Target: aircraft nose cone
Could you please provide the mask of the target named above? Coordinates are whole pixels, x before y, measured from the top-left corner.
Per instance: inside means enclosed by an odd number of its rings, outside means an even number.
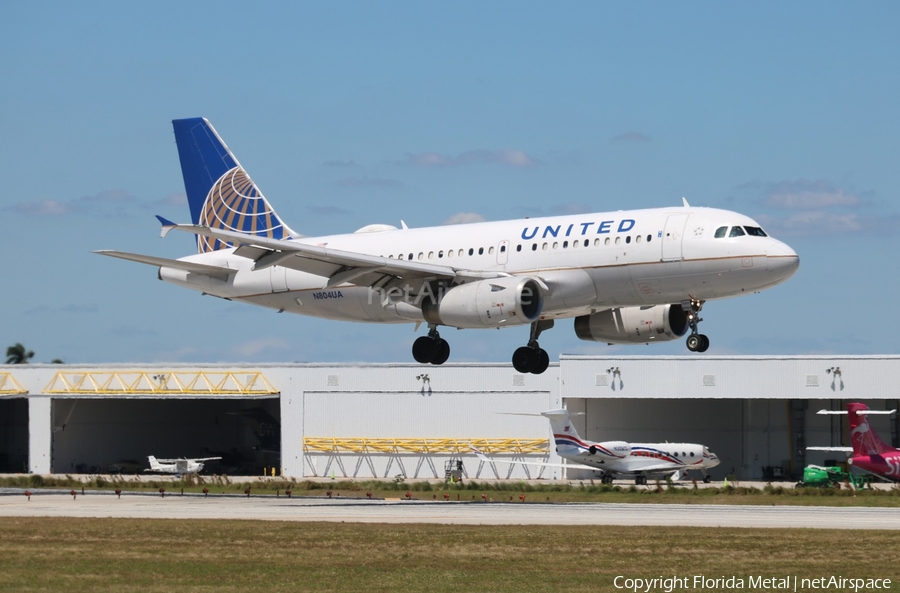
[[[787,245],[779,241],[774,241],[766,250],[766,254],[767,268],[770,274],[777,276],[780,281],[788,279],[796,272],[799,267],[799,257],[797,253]]]

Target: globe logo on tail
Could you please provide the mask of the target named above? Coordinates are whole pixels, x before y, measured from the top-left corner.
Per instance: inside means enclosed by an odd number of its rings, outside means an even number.
[[[199,225],[215,229],[221,229],[281,240],[285,235],[284,226],[264,197],[244,170],[240,167],[234,167],[219,178],[209,191],[200,214]],[[198,236],[198,252],[204,253],[232,247],[232,243],[224,242],[214,238]]]

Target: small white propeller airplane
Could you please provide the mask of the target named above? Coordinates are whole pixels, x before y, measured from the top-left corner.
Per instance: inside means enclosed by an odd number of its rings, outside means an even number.
[[[437,328],[498,328],[531,326],[527,343],[513,352],[512,365],[521,373],[543,374],[551,361],[537,339],[558,320],[572,319],[578,339],[605,343],[642,344],[675,340],[687,334],[686,347],[692,352],[706,352],[710,340],[698,331],[699,313],[705,301],[751,294],[783,283],[797,271],[800,258],[788,245],[769,236],[755,220],[736,212],[690,206],[618,211],[422,228],[373,224],[351,233],[327,236],[303,236],[284,223],[206,118],[192,118],[172,121],[192,220],[190,224],[176,224],[158,216],[165,236],[171,229],[196,235],[197,253],[178,260],[106,249],[97,253],[158,267],[158,279],[206,294],[277,310],[329,319],[360,322],[427,324],[428,334],[415,340],[411,354],[418,363],[439,365],[449,360],[450,347]]]
[[[704,445],[689,443],[630,443],[623,441],[596,442],[583,440],[572,425],[569,413],[566,409],[543,411],[541,415],[549,419],[557,452],[562,458],[603,472],[601,482],[609,484],[618,475],[633,477],[637,485],[646,484],[648,479],[656,476],[669,477],[675,481],[680,480],[687,471],[702,471],[705,483],[710,481],[706,471],[720,464],[719,458]],[[572,469],[571,465],[488,458],[480,451],[473,448],[480,460],[489,463],[521,464]]]
[[[154,456],[147,456],[151,467],[143,471],[149,472],[173,474],[177,475],[192,474],[196,474],[202,471],[204,467],[204,462],[215,460],[221,460],[223,457],[194,458],[162,459],[158,459]]]

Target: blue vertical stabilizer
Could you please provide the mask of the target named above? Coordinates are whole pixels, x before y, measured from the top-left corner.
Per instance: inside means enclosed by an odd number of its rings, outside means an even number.
[[[172,121],[187,195],[190,207],[192,222],[198,225],[279,239],[287,238],[295,234],[285,226],[206,118],[190,118]],[[231,244],[205,237],[198,237],[198,252],[202,253],[231,247]]]

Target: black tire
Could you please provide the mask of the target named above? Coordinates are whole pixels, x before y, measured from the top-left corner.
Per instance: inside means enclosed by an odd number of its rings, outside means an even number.
[[[705,335],[698,335],[701,339],[701,343],[697,351],[701,353],[707,351],[710,345],[710,339]]]
[[[702,343],[701,336],[700,334],[692,334],[688,336],[686,341],[686,345],[689,351],[694,352],[698,351]]]
[[[432,364],[437,365],[441,365],[447,361],[450,355],[450,347],[448,342],[442,338],[438,338],[435,342],[435,351],[434,356],[431,361]]]
[[[530,373],[535,366],[535,351],[531,348],[525,346],[517,349],[514,353],[512,359],[512,363],[516,371],[523,373]]]
[[[420,363],[429,363],[434,359],[437,348],[436,340],[426,336],[421,336],[414,343],[412,349],[413,358]]]
[[[534,365],[531,370],[531,373],[536,374],[541,374],[545,372],[549,366],[550,362],[548,353],[543,349],[538,349],[535,356]]]

